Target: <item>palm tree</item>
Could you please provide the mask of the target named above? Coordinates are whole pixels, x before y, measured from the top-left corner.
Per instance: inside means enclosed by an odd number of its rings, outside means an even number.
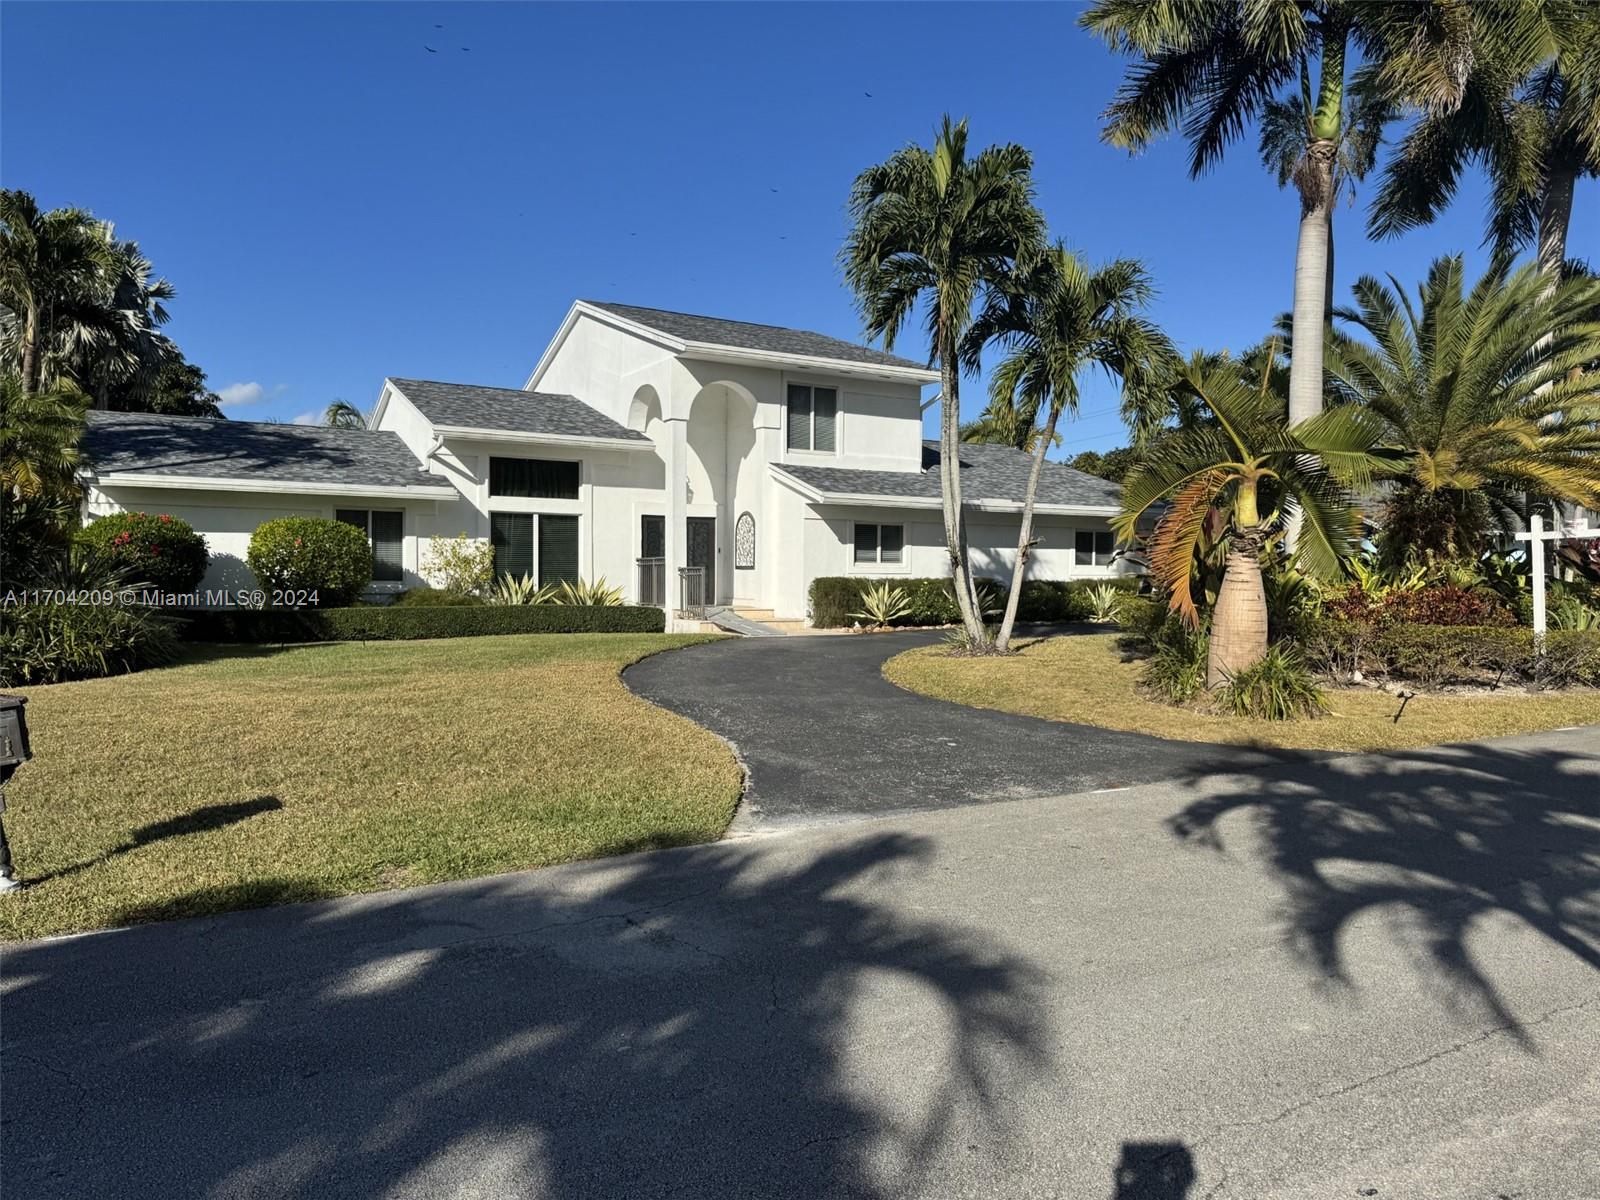
[[[1080,22],[1116,49],[1138,59],[1106,113],[1105,139],[1135,153],[1180,124],[1191,148],[1190,177],[1206,172],[1251,122],[1270,117],[1269,133],[1280,143],[1290,116],[1297,131],[1291,174],[1300,195],[1301,213],[1295,268],[1289,412],[1295,422],[1316,415],[1322,408],[1322,335],[1326,318],[1331,220],[1346,132],[1346,90],[1377,97],[1418,99],[1444,109],[1460,101],[1456,64],[1471,57],[1474,36],[1500,35],[1515,16],[1508,11],[1480,24],[1462,20],[1460,0],[1433,0],[1425,6],[1391,4],[1385,0],[1257,0],[1251,3],[1177,4],[1167,0],[1095,0]],[[1347,85],[1347,55],[1353,43],[1366,63]],[[1263,151],[1271,160],[1284,157],[1282,144]],[[1378,116],[1384,104],[1373,103],[1368,115]]]
[[[1129,390],[1176,367],[1176,355],[1166,335],[1139,314],[1155,293],[1146,271],[1136,260],[1118,260],[1094,271],[1059,243],[1021,268],[1000,287],[991,287],[987,303],[969,331],[962,347],[963,360],[975,369],[984,346],[996,341],[1009,352],[992,376],[989,420],[1024,434],[1034,432],[1031,464],[1025,493],[1011,587],[995,643],[996,652],[1007,652],[1031,550],[1034,501],[1047,449],[1054,442],[1061,413],[1077,410],[1079,375],[1085,367],[1095,366],[1120,379]]]
[[[1030,153],[1015,144],[989,147],[969,158],[966,121],[955,123],[946,115],[930,149],[912,145],[862,172],[853,183],[849,204],[853,225],[841,253],[846,278],[855,295],[869,338],[880,338],[889,349],[921,305],[930,339],[930,363],[937,363],[941,377],[940,469],[944,525],[956,599],[968,639],[977,649],[990,645],[970,567],[959,468],[959,348],[971,322],[973,307],[984,284],[998,284],[1018,263],[1036,255],[1043,239],[1043,221],[1033,204]]]
[[[64,327],[74,329],[69,313],[75,313],[82,299],[96,293],[116,268],[114,252],[104,227],[83,209],[63,208],[41,213],[32,195],[19,190],[0,188],[0,303],[5,309],[5,364],[19,369],[21,388],[30,393],[39,389],[45,367],[44,358],[57,344]],[[108,320],[106,312],[93,313],[96,331]]]
[[[1600,279],[1579,278],[1548,285],[1537,263],[1508,274],[1504,266],[1491,267],[1466,293],[1460,256],[1436,259],[1414,302],[1391,277],[1392,288],[1366,276],[1353,287],[1355,306],[1336,310],[1336,317],[1364,338],[1338,331],[1327,349],[1330,392],[1337,401],[1361,404],[1383,422],[1385,441],[1406,454],[1387,503],[1384,547],[1392,560],[1426,552],[1477,555],[1495,516],[1504,520],[1520,508],[1524,495],[1600,508],[1600,371]]]
[[[358,408],[343,400],[336,399],[325,410],[323,424],[328,427],[351,429],[367,429],[367,421]]]
[[[1498,257],[1508,259],[1532,243],[1544,279],[1551,285],[1562,275],[1576,183],[1600,175],[1600,8],[1586,0],[1520,0],[1536,36],[1526,45],[1477,58],[1466,80],[1461,105],[1443,111],[1423,109],[1385,168],[1369,214],[1369,228],[1374,237],[1389,237],[1432,221],[1453,199],[1462,170],[1475,161],[1485,166],[1492,185],[1485,240]],[[1492,7],[1473,11],[1479,21],[1493,12]]]
[[[175,345],[159,331],[169,318],[164,302],[177,296],[174,287],[164,278],[152,278],[153,267],[136,242],[111,240],[111,267],[97,286],[73,298],[58,311],[55,344],[49,348],[52,361],[46,363],[48,375],[71,377],[94,398],[96,408],[109,408],[113,399],[142,401],[154,388],[163,369],[181,357]],[[111,238],[110,226],[105,227],[107,238]]]
[[[1139,520],[1163,501],[1167,507],[1147,542],[1152,573],[1169,594],[1171,608],[1193,626],[1200,623],[1190,584],[1196,552],[1208,525],[1221,518],[1227,537],[1226,566],[1213,617],[1206,685],[1216,687],[1266,654],[1268,629],[1259,553],[1268,537],[1283,525],[1291,504],[1301,516],[1301,534],[1293,557],[1298,568],[1318,578],[1337,579],[1359,536],[1359,521],[1343,485],[1365,483],[1379,462],[1373,451],[1379,436],[1379,425],[1357,406],[1334,408],[1294,425],[1285,424],[1283,400],[1265,386],[1251,387],[1232,361],[1210,364],[1198,356],[1178,371],[1176,379],[1201,407],[1205,419],[1156,441],[1123,482],[1122,510],[1112,525],[1123,540],[1132,542]]]
[[[0,556],[0,577],[13,583],[32,579],[48,560],[65,549],[78,511],[78,492],[74,473],[80,461],[77,448],[89,399],[68,383],[37,392],[28,391],[17,372],[7,371],[0,375]]]

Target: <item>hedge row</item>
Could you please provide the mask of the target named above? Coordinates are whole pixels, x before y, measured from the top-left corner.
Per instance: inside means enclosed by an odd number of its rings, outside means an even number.
[[[862,594],[867,588],[886,582],[906,592],[911,610],[894,624],[904,626],[925,626],[954,624],[960,619],[950,578],[885,578],[853,577],[817,577],[810,586],[810,608],[812,625],[821,628],[846,627],[858,620],[850,614],[862,611]],[[1033,622],[1088,621],[1094,609],[1087,590],[1106,583],[1132,594],[1140,583],[1134,576],[1101,580],[1025,581],[1018,607],[1018,619]],[[988,579],[983,583],[995,598],[996,606],[1003,606],[1006,595],[1005,585]]]
[[[1317,670],[1347,678],[1356,669],[1373,678],[1396,678],[1432,687],[1450,683],[1480,683],[1508,680],[1554,686],[1600,686],[1600,631],[1549,631],[1542,661],[1535,656],[1532,630],[1523,627],[1399,625],[1377,626],[1327,620],[1315,623],[1299,638],[1309,663]]]
[[[402,640],[528,633],[658,633],[664,630],[664,612],[660,608],[637,606],[537,606],[431,607],[355,607],[351,608],[235,610],[197,612],[190,617],[185,635],[191,641],[238,643],[271,643],[364,640]]]

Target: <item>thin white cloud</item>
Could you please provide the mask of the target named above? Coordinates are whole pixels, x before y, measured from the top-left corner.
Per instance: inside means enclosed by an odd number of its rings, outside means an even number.
[[[290,423],[298,425],[320,425],[322,422],[322,414],[314,411],[299,414],[293,418]]]
[[[257,404],[263,400],[277,397],[287,390],[287,385],[280,384],[268,389],[256,381],[233,383],[225,386],[218,391],[220,406],[224,408],[236,408]]]

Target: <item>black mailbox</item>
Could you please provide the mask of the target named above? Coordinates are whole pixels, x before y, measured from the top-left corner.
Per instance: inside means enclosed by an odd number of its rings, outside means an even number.
[[[0,815],[5,811],[3,788],[20,765],[31,758],[31,754],[25,713],[26,697],[0,693]],[[13,875],[11,857],[2,822],[0,822],[0,893],[14,890],[19,886]]]
[[[25,697],[0,693],[0,787],[4,784],[21,764],[31,758],[25,708],[27,701]]]

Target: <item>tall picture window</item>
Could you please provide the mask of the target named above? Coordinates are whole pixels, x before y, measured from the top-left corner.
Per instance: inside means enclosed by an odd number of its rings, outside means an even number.
[[[579,517],[575,515],[492,512],[490,516],[491,543],[493,547],[496,576],[533,577],[539,586],[579,579]]]

